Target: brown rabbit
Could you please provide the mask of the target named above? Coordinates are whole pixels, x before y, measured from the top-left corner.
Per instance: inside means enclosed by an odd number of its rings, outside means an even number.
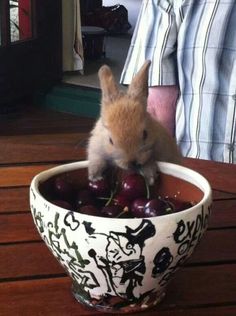
[[[102,66],[98,73],[102,92],[101,109],[101,115],[92,131],[88,146],[88,158],[89,164],[88,171],[90,180],[95,180],[101,178],[108,164],[111,163],[123,169],[141,169],[149,184],[153,184],[158,170],[158,165],[156,161],[163,161],[176,163],[180,163],[181,157],[180,153],[174,140],[162,126],[155,120],[150,115],[146,110],[147,106],[148,88],[148,72],[150,61],[146,61],[139,71],[134,77],[126,93],[119,90],[110,68],[106,65]]]

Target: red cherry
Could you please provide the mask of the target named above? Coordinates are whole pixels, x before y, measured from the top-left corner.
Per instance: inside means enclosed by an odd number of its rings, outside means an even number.
[[[84,214],[95,216],[100,216],[99,211],[94,205],[83,205],[83,206],[77,209],[77,212]]]
[[[104,206],[101,211],[102,216],[108,217],[112,217],[113,218],[118,216],[116,215],[119,215],[123,210],[123,208],[121,206],[117,205],[107,205],[109,206]]]
[[[71,204],[66,201],[62,200],[52,200],[51,203],[63,208],[70,210],[72,210],[72,208]]]
[[[105,179],[102,179],[98,180],[90,180],[88,184],[89,190],[94,193],[95,196],[100,197],[109,197],[110,195],[110,187],[108,181]]]
[[[75,207],[78,208],[79,208],[84,205],[93,205],[95,204],[95,200],[92,192],[88,190],[84,189],[86,190],[80,190],[77,194],[76,198],[75,199]]]
[[[124,209],[126,207],[130,208],[131,203],[129,199],[120,193],[116,195],[113,199],[113,203],[114,205],[118,205],[122,207]]]
[[[166,199],[166,201],[169,206],[172,210],[172,212],[179,212],[187,209],[193,206],[194,205],[190,202],[184,201],[182,201],[176,198],[174,198],[170,197]]]
[[[57,197],[63,200],[67,200],[67,201],[71,200],[71,199],[73,195],[73,186],[68,182],[67,182],[65,178],[61,176],[58,176],[54,181],[54,191]]]
[[[130,200],[133,200],[137,198],[145,197],[147,194],[147,192],[145,180],[143,176],[139,174],[135,173],[131,174],[129,174],[123,178],[121,185],[121,194]]]
[[[146,205],[144,207],[144,211],[145,217],[151,217],[163,215],[165,214],[166,203],[162,200],[160,199],[153,199],[149,201],[148,201]]]
[[[143,218],[145,217],[144,208],[148,201],[148,199],[144,198],[139,198],[135,199],[132,203],[131,208],[131,212],[133,216],[139,218]]]

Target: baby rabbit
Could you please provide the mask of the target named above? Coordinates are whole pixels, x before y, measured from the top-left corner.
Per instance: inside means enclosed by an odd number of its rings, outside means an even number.
[[[163,161],[176,163],[180,163],[181,157],[180,153],[174,140],[162,126],[157,121],[152,118],[146,110],[147,106],[148,88],[148,72],[150,61],[146,61],[139,71],[134,77],[127,91],[127,92],[120,91],[115,81],[111,70],[107,65],[103,65],[99,70],[98,74],[100,81],[102,94],[101,107],[101,115],[92,131],[87,150],[89,163],[88,170],[89,179],[96,180],[102,178],[103,172],[109,163],[111,163],[123,169],[140,169],[150,185],[154,183],[158,170],[158,166],[156,161]]]

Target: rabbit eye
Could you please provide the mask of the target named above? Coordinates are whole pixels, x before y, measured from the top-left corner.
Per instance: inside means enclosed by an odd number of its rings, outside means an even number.
[[[113,145],[113,141],[111,137],[109,137],[109,141],[111,145]]]
[[[145,130],[143,130],[143,140],[146,140],[148,135],[147,131]]]

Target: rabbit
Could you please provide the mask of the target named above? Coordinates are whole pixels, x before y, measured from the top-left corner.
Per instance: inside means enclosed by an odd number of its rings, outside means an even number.
[[[101,66],[98,72],[102,94],[101,101],[101,108],[100,117],[97,121],[92,131],[88,141],[87,151],[88,165],[88,176],[90,180],[98,180],[103,177],[103,173],[110,163],[125,170],[140,170],[150,185],[154,184],[154,182],[158,174],[158,161],[173,162],[171,163],[181,164],[181,154],[174,140],[160,123],[157,122],[147,111],[148,83],[148,70],[151,62],[148,59],[133,78],[126,92],[119,89],[109,66],[105,65]]]

